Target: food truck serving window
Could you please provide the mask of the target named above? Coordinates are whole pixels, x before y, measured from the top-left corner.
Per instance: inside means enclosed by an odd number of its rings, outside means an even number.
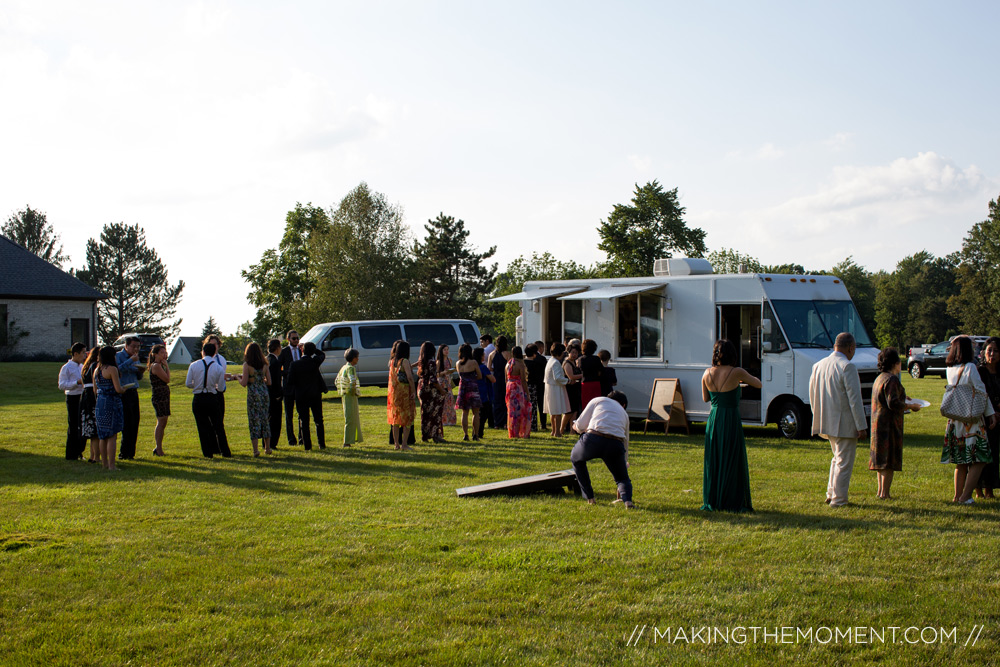
[[[662,311],[663,299],[662,294],[654,292],[643,292],[637,294],[622,296],[617,299],[617,318],[618,358],[644,358],[657,359],[661,357],[662,332]]]
[[[787,300],[772,300],[771,302],[792,347],[797,348],[815,348],[832,349],[834,340],[840,332],[849,332],[853,335],[859,347],[873,347],[872,342],[853,303],[848,300],[825,301]]]

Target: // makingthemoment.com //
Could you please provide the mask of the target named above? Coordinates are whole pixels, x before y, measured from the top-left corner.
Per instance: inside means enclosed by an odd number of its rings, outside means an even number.
[[[877,644],[960,644],[966,647],[973,647],[979,640],[985,625],[974,625],[968,634],[956,627],[912,626],[850,626],[846,627],[742,626],[723,627],[715,626],[668,626],[663,628],[641,624],[637,624],[630,634],[624,635],[626,646],[638,646],[642,643],[651,644],[736,644],[856,644],[860,645]]]

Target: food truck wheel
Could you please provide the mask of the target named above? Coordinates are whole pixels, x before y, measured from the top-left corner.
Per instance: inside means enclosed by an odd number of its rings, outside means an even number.
[[[802,405],[793,401],[788,401],[781,408],[777,421],[780,432],[787,439],[799,439],[808,437],[809,426],[808,422],[808,418]]]

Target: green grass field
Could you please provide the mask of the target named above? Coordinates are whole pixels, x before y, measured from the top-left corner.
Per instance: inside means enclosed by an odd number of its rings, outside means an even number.
[[[591,507],[572,495],[505,499],[458,499],[457,487],[568,468],[572,438],[515,440],[493,430],[483,443],[462,444],[460,427],[445,429],[450,442],[400,454],[387,445],[384,390],[367,389],[361,408],[367,442],[353,449],[339,448],[342,420],[339,398],[324,400],[329,449],[307,453],[284,445],[274,457],[253,459],[246,429],[245,391],[233,383],[227,395],[227,423],[234,459],[202,459],[181,368],[174,368],[172,411],[162,458],[151,457],[153,420],[146,381],[140,391],[143,414],[137,459],[110,473],[88,463],[64,461],[65,405],[56,383],[59,364],[0,364],[0,663],[7,665],[589,665],[706,664],[998,664],[1000,626],[998,564],[1000,500],[963,507],[951,505],[953,467],[939,464],[944,421],[937,412],[944,383],[938,378],[903,379],[911,395],[929,399],[935,406],[907,419],[904,470],[895,477],[892,502],[876,500],[874,475],[867,470],[867,446],[858,454],[848,508],[830,509],[823,502],[831,454],[825,440],[781,441],[774,427],[746,429],[755,515],[701,513],[702,439],[700,424],[689,436],[633,433],[631,468],[637,511],[611,505],[615,486],[600,461],[590,465],[599,504]],[[943,628],[945,633],[912,632],[872,643],[827,641],[826,630],[816,630],[813,642],[782,643],[747,629],[748,641],[677,640],[677,628],[739,628]]]

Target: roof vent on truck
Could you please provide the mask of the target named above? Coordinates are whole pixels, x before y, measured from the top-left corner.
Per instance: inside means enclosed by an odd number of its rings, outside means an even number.
[[[670,258],[668,259],[658,259],[654,261],[653,272],[653,276],[673,276],[706,275],[714,273],[713,267],[707,259],[697,258]]]

